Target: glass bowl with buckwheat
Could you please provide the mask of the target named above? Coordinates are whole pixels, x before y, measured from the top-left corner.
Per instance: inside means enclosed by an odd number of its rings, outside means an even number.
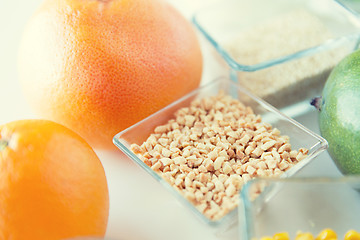
[[[327,148],[327,142],[323,138],[282,113],[228,78],[218,78],[202,86],[164,108],[114,136],[113,140],[114,144],[145,171],[173,194],[180,203],[202,221],[211,226],[221,226],[236,219],[237,208],[239,199],[238,194],[244,184],[254,178],[261,177],[287,178],[293,175],[312,161]]]

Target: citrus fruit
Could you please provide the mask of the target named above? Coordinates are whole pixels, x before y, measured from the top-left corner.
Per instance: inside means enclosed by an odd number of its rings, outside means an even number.
[[[202,54],[196,34],[190,22],[168,3],[161,0],[86,0],[46,0],[28,22],[23,35],[19,50],[19,78],[30,105],[40,117],[58,122],[79,133],[92,147],[103,149],[115,148],[111,140],[116,133],[130,126],[196,88],[200,83],[202,72]]]
[[[328,142],[328,150],[329,154],[340,171],[342,173],[346,175],[351,174],[360,174],[360,107],[360,49],[350,54],[335,66],[326,82],[322,92],[322,97],[313,99],[313,103],[319,110],[319,126],[321,134]]]
[[[86,141],[73,131],[57,123],[47,120],[18,120],[0,126],[0,239],[21,240],[25,239],[48,240],[62,239],[80,236],[94,236],[101,237],[105,235],[109,211],[109,199],[107,181],[103,167],[97,155]]]

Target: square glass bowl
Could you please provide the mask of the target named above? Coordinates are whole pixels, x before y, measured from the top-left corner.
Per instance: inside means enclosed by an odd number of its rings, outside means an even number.
[[[308,156],[280,176],[285,177],[291,176],[301,169],[327,148],[327,144],[326,140],[306,128],[294,120],[286,116],[270,105],[250,93],[236,83],[227,78],[219,78],[202,86],[157,112],[153,114],[132,126],[116,134],[113,139],[114,144],[121,150],[131,159],[146,171],[161,184],[171,192],[181,202],[197,216],[211,226],[230,226],[226,222],[230,224],[234,224],[234,219],[237,220],[236,216],[237,208],[217,221],[211,220],[203,215],[199,210],[168,183],[140,159],[131,149],[132,144],[140,145],[147,139],[157,126],[167,123],[170,119],[174,119],[174,113],[181,108],[190,106],[190,103],[196,99],[201,99],[205,97],[216,96],[220,90],[253,109],[254,113],[262,116],[262,121],[271,124],[273,128],[279,129],[282,135],[288,135],[293,149],[298,149],[302,147],[309,149]]]
[[[350,230],[360,231],[360,176],[347,177],[343,176],[339,177],[323,177],[275,179],[254,179],[245,184],[240,193],[239,216],[239,239],[246,240],[251,240],[260,239],[265,236],[272,237],[275,233],[288,232],[290,239],[295,239],[296,232],[310,232],[315,237],[323,230],[329,228],[333,230],[337,233],[338,239],[343,239],[346,232]]]
[[[305,101],[309,102],[311,98],[320,94],[324,84],[333,67],[348,54],[358,48],[360,28],[359,18],[351,11],[335,0],[271,0],[224,0],[198,10],[193,16],[192,21],[212,50],[218,63],[229,70],[229,75],[234,81],[238,81],[247,89],[279,109],[292,106]]]

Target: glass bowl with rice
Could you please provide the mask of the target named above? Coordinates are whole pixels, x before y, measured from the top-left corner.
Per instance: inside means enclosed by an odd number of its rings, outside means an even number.
[[[229,74],[231,78],[259,97],[281,110],[285,111],[289,109],[288,115],[293,117],[311,108],[309,102],[315,96],[319,95],[328,76],[333,67],[346,55],[358,48],[360,28],[359,18],[336,1],[332,0],[295,0],[291,1],[283,0],[256,0],[252,1],[240,0],[224,0],[197,11],[191,20],[206,40],[219,64],[229,69]]]
[[[238,84],[227,78],[220,78],[202,86],[166,107],[116,135],[113,139],[114,144],[136,163],[173,194],[188,209],[204,222],[213,227],[221,227],[228,226],[236,221],[236,216],[238,200],[238,193],[246,182],[257,177],[268,177],[285,178],[293,175],[303,168],[327,148],[327,143],[324,139],[282,113],[261,99],[252,94]]]

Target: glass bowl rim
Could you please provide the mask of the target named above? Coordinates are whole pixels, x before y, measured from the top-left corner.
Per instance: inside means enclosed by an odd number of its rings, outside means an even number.
[[[209,34],[198,20],[198,15],[205,9],[200,9],[195,12],[191,17],[191,21],[199,31],[211,44],[216,50],[224,59],[229,66],[234,70],[239,71],[252,72],[265,69],[286,62],[298,59],[303,57],[310,56],[316,53],[337,47],[350,40],[357,41],[356,46],[354,50],[359,46],[360,42],[360,29],[355,33],[350,34],[333,38],[327,40],[321,44],[279,57],[274,58],[259,63],[253,64],[242,64],[235,60],[213,37]],[[352,17],[357,20],[360,25],[360,13],[358,14],[354,11],[345,5],[340,2],[340,0],[333,0],[337,5],[348,13],[348,15]]]

